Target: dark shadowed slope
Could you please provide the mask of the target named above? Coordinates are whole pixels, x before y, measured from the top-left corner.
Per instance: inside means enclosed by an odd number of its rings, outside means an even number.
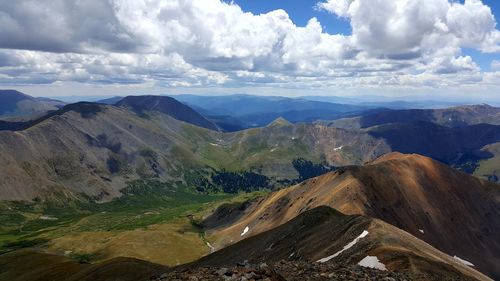
[[[446,126],[431,122],[425,121],[413,121],[405,123],[404,120],[402,122],[392,123],[386,123],[366,128],[360,130],[369,134],[376,138],[385,140],[392,150],[404,153],[415,153],[427,156],[446,163],[461,170],[470,174],[474,174],[486,179],[493,181],[500,181],[494,176],[500,173],[500,165],[494,165],[498,160],[496,149],[491,149],[491,145],[500,143],[500,125],[486,124],[487,123],[468,125],[463,125],[455,127]]]
[[[194,110],[188,106],[185,105],[170,97],[162,96],[129,96],[122,99],[116,103],[116,106],[130,109],[139,114],[147,115],[148,112],[159,112],[170,116],[178,120],[182,121],[201,127],[213,130],[218,130],[217,126]]]
[[[117,258],[94,264],[81,263],[63,256],[42,253],[29,250],[23,250],[0,255],[0,281],[93,281],[97,280],[102,281],[127,281],[146,280],[151,276],[163,271],[167,270],[167,267],[131,258]]]
[[[459,164],[468,158],[474,156],[479,159],[488,158],[492,155],[479,151],[486,145],[500,142],[500,126],[487,124],[482,124],[451,128],[428,122],[419,122],[409,123],[393,123],[372,127],[366,130],[368,133],[377,138],[385,139],[391,147],[392,151],[397,151],[403,153],[415,153],[431,157],[449,164]]]
[[[429,243],[438,249],[450,255],[456,255],[475,264],[478,270],[498,278],[500,274],[497,266],[500,262],[500,221],[500,185],[483,181],[453,169],[445,165],[423,156],[392,153],[362,167],[348,167],[304,182],[298,185],[273,193],[242,211],[239,217],[229,224],[213,230],[211,236],[217,248],[242,239],[241,232],[248,226],[249,230],[246,236],[251,236],[271,229],[288,221],[306,210],[323,205],[330,206],[346,214],[357,214],[369,216],[383,220]]]
[[[439,109],[391,110],[363,115],[358,117],[320,122],[325,125],[352,130],[366,132],[375,137],[386,140],[392,151],[396,151],[404,153],[418,153],[444,162],[463,171],[494,182],[500,182],[500,176],[499,153],[495,147],[500,143],[500,108],[487,105],[470,105]]]
[[[487,124],[500,125],[500,108],[482,104],[484,105],[478,105],[460,106],[441,109],[417,109],[395,110],[390,110],[367,114],[357,117],[335,120],[329,123],[331,126],[354,129],[365,128],[380,125],[395,123],[429,122],[449,127],[458,127],[483,123]]]

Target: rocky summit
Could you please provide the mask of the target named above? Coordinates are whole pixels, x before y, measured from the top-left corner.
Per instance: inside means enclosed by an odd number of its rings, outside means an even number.
[[[259,280],[268,281],[297,281],[316,280],[320,281],[369,280],[375,280],[388,281],[424,279],[430,276],[412,276],[411,274],[378,270],[360,266],[353,266],[330,263],[312,263],[296,261],[280,261],[272,264],[263,263],[258,265],[245,263],[241,263],[232,267],[203,267],[192,269],[187,269],[165,273],[159,276],[154,276],[149,280],[160,281],[229,281],[255,281]],[[453,279],[456,280],[468,280],[466,279]]]

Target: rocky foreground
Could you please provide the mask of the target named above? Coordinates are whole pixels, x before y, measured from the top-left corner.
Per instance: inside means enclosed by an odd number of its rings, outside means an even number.
[[[186,280],[193,281],[213,281],[217,280],[232,281],[250,281],[255,280],[278,281],[330,280],[381,280],[385,281],[408,280],[415,280],[407,274],[379,270],[357,266],[340,265],[333,263],[312,263],[296,261],[281,261],[270,265],[264,263],[259,265],[239,264],[238,266],[227,268],[204,267],[193,269],[185,269],[163,274],[160,276],[153,277],[149,280],[160,281],[182,281]]]

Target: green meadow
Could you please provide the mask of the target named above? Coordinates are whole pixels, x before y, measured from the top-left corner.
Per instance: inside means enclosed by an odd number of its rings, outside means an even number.
[[[122,255],[148,259],[149,252],[154,251],[157,257],[150,258],[151,261],[167,264],[175,264],[197,258],[209,252],[202,230],[193,222],[200,220],[224,202],[241,202],[265,193],[259,192],[236,194],[217,193],[213,194],[201,194],[192,189],[173,184],[154,181],[135,181],[123,190],[124,196],[105,203],[97,203],[87,200],[64,202],[0,202],[0,253],[6,252],[22,248],[35,247],[43,251],[64,253],[80,261],[88,262]],[[193,245],[193,256],[177,260],[175,244]],[[142,250],[129,251],[125,246],[131,242]],[[137,233],[141,233],[144,239],[137,239]],[[157,246],[160,240],[163,246]],[[165,251],[165,255],[161,255],[160,251]],[[182,248],[177,251],[186,250]]]

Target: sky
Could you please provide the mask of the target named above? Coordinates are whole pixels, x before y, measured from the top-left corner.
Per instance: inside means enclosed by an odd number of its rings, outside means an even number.
[[[374,95],[412,99],[437,97],[460,100],[500,101],[500,32],[496,18],[500,17],[500,1],[496,0],[296,0],[98,0],[74,1],[0,0],[0,88],[17,89],[36,96],[101,95],[158,94],[228,94],[239,93],[288,96],[325,95],[339,96]]]

